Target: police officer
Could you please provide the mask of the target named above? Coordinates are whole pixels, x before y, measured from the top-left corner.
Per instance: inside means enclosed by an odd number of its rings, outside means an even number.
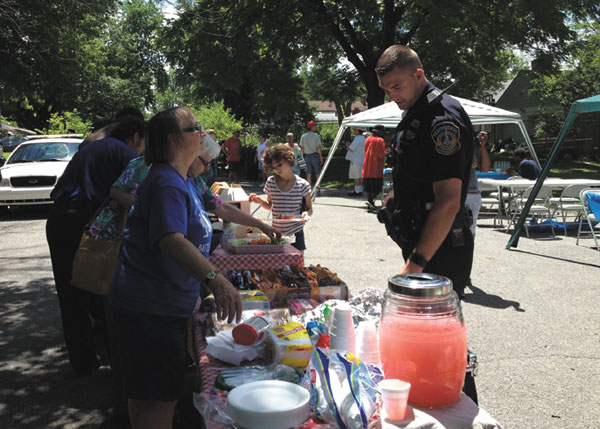
[[[425,77],[422,64],[416,52],[404,45],[392,45],[379,58],[376,68],[380,86],[388,96],[404,113],[392,140],[393,188],[384,202],[387,211],[394,213],[395,234],[390,234],[401,247],[405,264],[400,273],[426,272],[445,276],[451,279],[458,294],[462,297],[468,280],[473,256],[473,238],[469,228],[470,222],[464,208],[473,150],[473,129],[469,118],[459,102],[445,94],[429,82]],[[466,381],[465,391],[476,401],[475,387],[470,375]]]

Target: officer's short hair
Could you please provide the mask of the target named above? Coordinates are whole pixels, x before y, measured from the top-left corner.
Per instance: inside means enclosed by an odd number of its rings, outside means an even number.
[[[421,61],[417,53],[410,48],[404,45],[392,45],[385,50],[378,60],[375,70],[377,75],[381,76],[387,74],[395,68],[398,68],[403,71],[414,71],[417,69],[423,69]]]

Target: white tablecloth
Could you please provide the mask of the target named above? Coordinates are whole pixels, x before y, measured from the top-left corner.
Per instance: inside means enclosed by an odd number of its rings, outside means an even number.
[[[383,409],[379,427],[381,429],[394,429],[398,428],[409,429],[467,429],[471,428],[478,429],[502,429],[502,425],[490,416],[484,409],[480,408],[467,396],[463,393],[458,403],[450,407],[435,409],[420,409],[409,406],[406,419],[402,421],[390,421],[386,417]]]

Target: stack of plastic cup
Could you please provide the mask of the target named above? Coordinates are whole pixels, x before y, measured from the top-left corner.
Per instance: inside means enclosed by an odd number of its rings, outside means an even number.
[[[361,361],[380,367],[381,366],[378,333],[374,322],[366,321],[358,324],[355,353]]]
[[[410,388],[411,387],[410,383],[396,379],[383,379],[378,385],[379,388],[382,394],[385,417],[391,420],[403,420],[406,416],[407,405]]]
[[[330,345],[330,349],[337,351],[354,353],[355,349],[356,338],[355,333],[351,307],[346,303],[341,303],[340,305],[336,306],[333,312],[329,329]]]

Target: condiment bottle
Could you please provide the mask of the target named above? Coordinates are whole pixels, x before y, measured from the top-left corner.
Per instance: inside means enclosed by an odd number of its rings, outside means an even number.
[[[391,276],[388,281],[388,289],[385,293],[380,326],[380,351],[383,372],[386,378],[399,379],[411,383],[409,402],[417,406],[434,408],[452,405],[459,400],[465,377],[467,352],[466,329],[464,325],[459,299],[452,287],[452,282],[445,277],[424,273]]]
[[[232,334],[235,342],[239,344],[248,346],[253,344],[265,333],[269,326],[269,324],[266,318],[259,316],[254,316],[233,328]]]

